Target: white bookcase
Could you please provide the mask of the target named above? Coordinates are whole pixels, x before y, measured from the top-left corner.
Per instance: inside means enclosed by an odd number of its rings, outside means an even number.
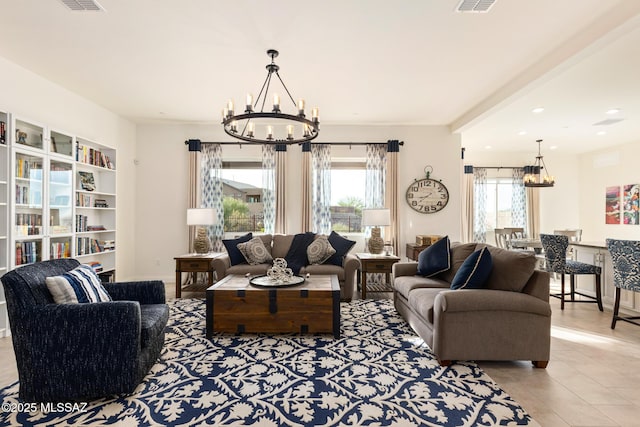
[[[116,152],[113,148],[81,138],[77,138],[76,143],[75,225],[75,248],[74,257],[83,263],[95,263],[103,274],[115,271],[116,217]]]
[[[8,271],[10,263],[9,256],[9,210],[10,176],[9,171],[10,145],[10,117],[6,112],[0,111],[0,277]],[[7,313],[7,309],[3,286],[0,284],[0,338],[9,335],[9,327]]]

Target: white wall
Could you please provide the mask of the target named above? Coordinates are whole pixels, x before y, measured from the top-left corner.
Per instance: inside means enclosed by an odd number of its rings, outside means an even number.
[[[579,202],[580,198],[579,162],[577,156],[560,153],[551,150],[543,152],[545,165],[556,180],[555,187],[538,189],[540,196],[540,232],[552,232],[556,229],[573,228],[579,228],[581,223],[581,215]],[[538,151],[524,152],[494,152],[487,150],[485,151],[466,151],[465,155],[464,164],[478,166],[509,166],[514,167],[532,164]]]
[[[158,278],[173,282],[175,267],[173,257],[188,252],[186,217],[188,182],[188,151],[183,141],[191,138],[206,141],[230,141],[219,125],[165,125],[149,124],[137,126],[137,196],[135,210],[137,225],[134,237],[138,244],[136,263],[138,278]],[[317,142],[382,142],[392,138],[406,142],[399,152],[400,255],[404,255],[405,242],[414,242],[416,234],[447,234],[454,240],[460,240],[460,136],[450,134],[446,127],[430,126],[333,126],[323,125]],[[449,204],[442,212],[427,215],[418,213],[409,208],[404,200],[406,189],[413,180],[424,176],[423,168],[427,165],[433,165],[434,171],[433,176],[442,180],[451,193]],[[301,151],[298,146],[289,147],[286,186],[287,230],[291,233],[302,232],[299,205],[301,190]]]
[[[135,154],[135,125],[105,109],[19,66],[0,57],[0,80],[3,81],[0,109],[26,120],[46,125],[60,131],[83,137],[117,149],[117,191],[118,195],[117,210],[117,246],[116,267],[118,280],[126,280],[135,277],[135,242],[133,238],[135,223],[132,208],[135,204],[135,171],[132,159]]]
[[[614,238],[636,240],[640,240],[640,225],[605,224],[605,187],[640,183],[640,169],[639,165],[640,153],[640,144],[634,142],[586,154],[580,156],[580,178],[582,191],[580,195],[581,227],[583,231],[583,240],[590,241],[604,242],[606,238]]]

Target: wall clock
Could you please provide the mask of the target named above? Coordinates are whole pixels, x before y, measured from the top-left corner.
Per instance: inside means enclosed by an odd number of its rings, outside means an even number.
[[[426,178],[418,179],[413,182],[408,188],[406,192],[406,200],[411,208],[420,213],[434,213],[443,209],[447,204],[449,200],[449,192],[445,185],[439,181],[430,177],[432,170],[431,166],[425,167]]]

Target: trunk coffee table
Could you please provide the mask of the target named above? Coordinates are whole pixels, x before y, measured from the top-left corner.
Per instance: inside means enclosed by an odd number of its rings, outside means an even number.
[[[340,337],[340,290],[337,275],[312,275],[299,285],[283,287],[265,287],[252,285],[249,277],[238,275],[230,275],[206,289],[206,338],[211,338],[214,332],[239,334],[244,333],[332,333],[336,339]]]

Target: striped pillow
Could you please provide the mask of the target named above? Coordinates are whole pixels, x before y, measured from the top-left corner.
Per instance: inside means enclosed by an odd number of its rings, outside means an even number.
[[[47,277],[45,281],[48,289],[52,295],[55,302],[59,304],[68,303],[84,303],[112,301],[111,297],[103,287],[99,278],[90,266],[84,265],[80,265],[74,269],[65,273],[61,276]]]

